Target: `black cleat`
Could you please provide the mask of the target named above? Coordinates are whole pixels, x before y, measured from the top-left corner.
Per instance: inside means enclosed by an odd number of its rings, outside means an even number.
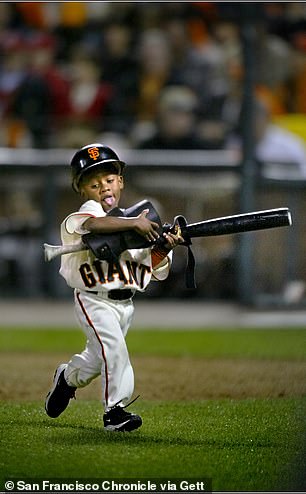
[[[56,370],[54,375],[53,384],[52,388],[48,394],[45,401],[45,409],[48,416],[52,418],[57,418],[67,407],[71,398],[75,398],[75,390],[78,388],[68,385],[64,377],[64,371],[68,364],[61,364]]]
[[[116,405],[103,415],[104,426],[105,430],[112,431],[123,431],[121,432],[127,431],[129,432],[138,428],[142,425],[142,420],[140,416],[129,412],[125,411],[124,407]]]

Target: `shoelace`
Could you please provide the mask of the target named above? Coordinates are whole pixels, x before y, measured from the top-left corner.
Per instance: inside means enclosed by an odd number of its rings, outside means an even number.
[[[138,396],[137,396],[131,401],[126,405],[121,408],[125,408],[124,409],[128,407],[137,400],[140,396],[139,394]]]
[[[131,401],[127,404],[121,407],[123,409],[127,408],[128,407],[137,400],[140,396],[139,394],[138,396],[137,396]],[[110,410],[111,410],[118,406],[121,401],[120,399],[116,404],[111,407]]]

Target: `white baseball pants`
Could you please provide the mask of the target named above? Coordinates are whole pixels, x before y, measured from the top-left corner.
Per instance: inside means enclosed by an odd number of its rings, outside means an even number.
[[[125,339],[128,330],[132,321],[134,306],[132,300],[122,301],[116,301],[75,289],[75,313],[78,321],[87,338],[86,346],[83,352],[72,357],[65,371],[65,377],[69,385],[79,388],[86,386],[95,378],[101,374],[102,380],[102,403],[106,411],[120,401],[124,403],[131,399],[134,389],[134,373],[130,361]]]

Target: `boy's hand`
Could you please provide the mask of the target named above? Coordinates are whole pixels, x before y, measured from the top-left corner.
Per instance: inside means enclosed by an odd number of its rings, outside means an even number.
[[[169,233],[164,233],[163,236],[167,241],[165,244],[165,248],[171,250],[178,245],[183,243],[184,241],[184,239],[179,233],[175,234],[168,232]]]
[[[135,226],[134,228],[136,232],[145,237],[147,241],[153,242],[153,241],[158,239],[159,235],[157,231],[159,227],[158,223],[150,221],[146,216],[150,210],[146,209],[139,214],[135,219]]]

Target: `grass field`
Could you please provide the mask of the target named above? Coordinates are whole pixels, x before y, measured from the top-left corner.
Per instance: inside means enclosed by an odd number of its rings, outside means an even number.
[[[102,411],[99,401],[100,385],[98,381],[77,393],[77,398],[62,416],[55,420],[49,419],[44,412],[44,397],[49,388],[54,367],[81,349],[85,340],[78,330],[23,330],[1,328],[0,333],[1,360],[0,415],[1,441],[0,466],[0,491],[5,479],[100,479],[161,478],[170,479],[185,478],[190,479],[211,478],[213,491],[305,491],[306,451],[305,445],[306,391],[306,329],[252,330],[155,331],[131,331],[127,339],[136,377],[136,393],[141,395],[131,408],[142,415],[144,423],[142,428],[129,434],[106,433],[102,428]]]

